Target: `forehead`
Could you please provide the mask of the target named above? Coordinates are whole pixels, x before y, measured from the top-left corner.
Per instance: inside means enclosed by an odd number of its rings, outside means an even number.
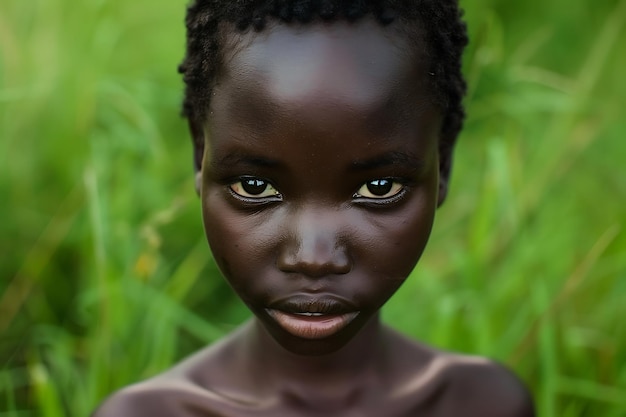
[[[273,23],[260,32],[251,31],[241,34],[234,30],[223,30],[222,64],[216,84],[212,102],[226,98],[240,109],[255,104],[250,102],[251,97],[257,97],[266,110],[274,104],[295,109],[304,105],[315,104],[322,108],[345,105],[355,109],[365,109],[394,102],[394,96],[405,96],[410,93],[426,98],[431,95],[431,82],[428,72],[427,54],[418,29],[407,31],[405,25],[395,24],[384,27],[372,19],[367,18],[355,23],[344,22],[301,24],[292,25]]]

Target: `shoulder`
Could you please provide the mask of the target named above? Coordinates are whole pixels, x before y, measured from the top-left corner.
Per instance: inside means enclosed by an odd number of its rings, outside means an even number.
[[[420,415],[438,416],[491,417],[535,417],[533,400],[528,390],[519,378],[503,365],[482,357],[458,354],[442,351],[407,338],[392,330],[388,339],[393,341],[393,357],[392,378],[395,382],[391,390],[393,401],[406,401],[410,408],[419,411]]]
[[[446,386],[450,404],[458,404],[464,411],[464,415],[474,415],[484,417],[531,417],[535,416],[533,400],[528,390],[521,380],[506,367],[496,362],[481,357],[447,354],[442,354],[440,359],[446,363],[443,369],[442,381]]]
[[[225,394],[224,384],[230,379],[223,365],[229,359],[226,354],[233,351],[223,340],[192,355],[160,374],[150,379],[123,388],[109,396],[92,415],[92,417],[184,417],[197,415],[197,410],[202,410],[203,416],[223,415],[224,410],[236,409],[241,398],[233,398]]]
[[[153,379],[128,386],[114,393],[104,401],[92,415],[92,417],[155,417],[176,416],[183,417],[192,415],[190,410],[200,408],[209,411],[210,398],[207,397],[208,392],[182,379],[157,377]]]
[[[91,417],[186,417],[197,416],[200,409],[203,416],[208,417],[222,415],[224,410],[231,406],[232,401],[209,388],[200,386],[197,382],[175,372],[167,372],[151,379],[124,387],[107,398],[94,412]]]

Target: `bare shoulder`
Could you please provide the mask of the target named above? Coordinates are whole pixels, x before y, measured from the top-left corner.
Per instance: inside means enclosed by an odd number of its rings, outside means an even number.
[[[535,417],[533,400],[527,388],[517,376],[504,366],[486,358],[447,352],[425,345],[389,329],[388,339],[393,349],[392,377],[394,382],[390,397],[393,403],[404,402],[410,411],[402,415],[427,415],[435,417]]]
[[[506,367],[496,362],[481,357],[441,353],[439,359],[445,362],[442,378],[447,390],[448,401],[452,404],[459,404],[459,411],[463,411],[463,415],[470,416],[493,417],[535,417],[533,400],[527,388],[518,377]]]
[[[149,416],[154,417],[177,415],[183,417],[191,414],[185,414],[183,405],[195,401],[201,401],[193,386],[177,379],[167,379],[159,377],[128,386],[114,393],[105,400],[94,413],[91,417],[145,417]]]
[[[232,362],[231,354],[235,351],[226,338],[190,356],[159,375],[144,381],[123,388],[109,396],[92,415],[92,417],[169,417],[173,416],[182,417],[197,416],[200,411],[203,416],[224,415],[224,410],[236,409],[245,399],[225,394],[228,390],[223,387],[229,383],[230,375],[222,364]]]

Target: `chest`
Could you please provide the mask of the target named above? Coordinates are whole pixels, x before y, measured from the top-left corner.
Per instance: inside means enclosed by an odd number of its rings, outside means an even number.
[[[212,395],[196,395],[180,400],[175,414],[180,417],[266,417],[287,416],[310,417],[326,417],[330,416],[353,417],[455,417],[460,415],[472,417],[468,410],[452,403],[446,394],[445,390],[436,389],[396,397],[382,392],[352,392],[344,396],[327,396],[323,398],[313,396],[287,395],[251,400],[235,399]]]

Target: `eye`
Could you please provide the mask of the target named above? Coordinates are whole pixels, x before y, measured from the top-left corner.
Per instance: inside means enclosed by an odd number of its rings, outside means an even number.
[[[271,197],[280,197],[280,193],[267,181],[256,177],[245,177],[236,182],[229,185],[230,190],[239,196],[252,199],[261,199]]]
[[[363,185],[354,196],[356,198],[379,199],[385,199],[393,197],[399,194],[404,189],[404,185],[391,179],[377,179],[368,182]]]

